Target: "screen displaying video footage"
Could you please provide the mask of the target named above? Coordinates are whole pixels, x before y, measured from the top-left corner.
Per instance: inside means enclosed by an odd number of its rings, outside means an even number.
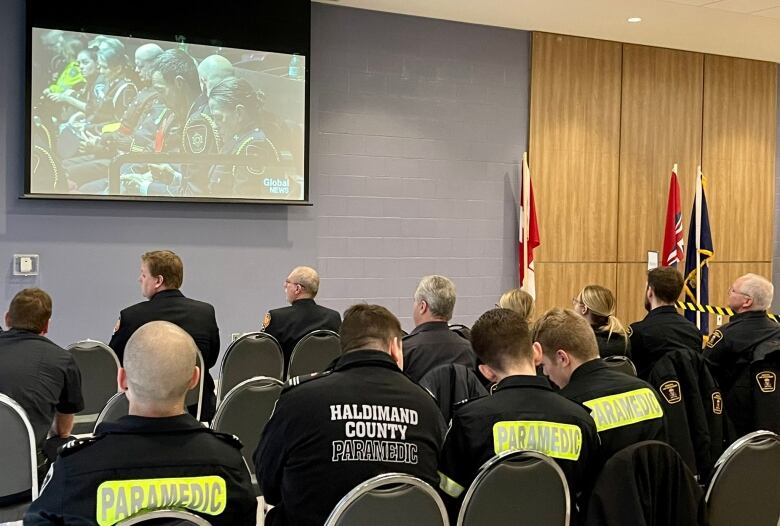
[[[26,194],[31,196],[187,200],[305,201],[307,196],[305,170],[306,96],[306,57],[297,55],[32,27],[31,35],[30,94],[30,168]]]

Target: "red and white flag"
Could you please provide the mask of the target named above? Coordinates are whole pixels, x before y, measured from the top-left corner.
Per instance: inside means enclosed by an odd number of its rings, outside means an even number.
[[[531,181],[530,170],[527,159],[527,153],[524,152],[522,172],[520,177],[519,226],[518,260],[519,270],[519,279],[520,287],[535,298],[534,250],[540,243],[533,191]]]
[[[677,176],[677,164],[674,164],[671,176],[667,208],[662,257],[662,266],[673,266],[684,259],[682,217],[680,201],[680,191]]]

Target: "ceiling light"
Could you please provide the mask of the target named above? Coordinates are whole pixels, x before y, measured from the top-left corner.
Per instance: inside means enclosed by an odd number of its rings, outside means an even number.
[[[642,18],[640,17],[629,17],[627,20],[627,22],[632,23],[638,23],[642,21]]]

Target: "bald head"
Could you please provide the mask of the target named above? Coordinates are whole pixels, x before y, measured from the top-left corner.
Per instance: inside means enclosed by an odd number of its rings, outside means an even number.
[[[220,55],[210,55],[204,59],[198,66],[198,73],[206,93],[208,94],[214,86],[226,79],[235,76],[235,71],[233,66],[229,60]]]
[[[301,285],[301,286],[309,297],[315,297],[319,288],[319,276],[316,270],[310,267],[304,266],[300,266],[293,269],[290,274],[289,280]]]
[[[136,71],[143,82],[149,82],[151,78],[151,68],[155,60],[164,50],[158,45],[153,43],[149,43],[143,45],[136,49],[134,56]]]
[[[187,391],[192,383],[196,365],[197,347],[188,333],[172,323],[161,321],[154,321],[144,325],[133,334],[126,345],[123,362],[127,381],[128,399],[132,402],[151,407],[176,405],[183,408],[183,402]]]

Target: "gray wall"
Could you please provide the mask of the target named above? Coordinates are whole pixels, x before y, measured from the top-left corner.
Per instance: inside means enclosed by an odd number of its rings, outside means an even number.
[[[24,175],[24,0],[0,0],[0,49],[5,50],[0,66],[0,265],[5,277],[0,303],[4,308],[19,289],[38,285],[51,293],[55,303],[50,338],[63,345],[84,337],[107,340],[120,309],[141,299],[136,281],[141,252],[168,247],[181,255],[185,263],[184,294],[214,303],[224,342],[232,332],[256,329],[265,309],[283,304],[282,283],[290,268],[301,263],[318,266],[322,277],[320,301],[340,310],[357,301],[381,302],[403,318],[405,329],[410,329],[411,295],[420,276],[438,272],[453,277],[459,290],[455,321],[470,323],[516,281],[516,215],[512,199],[517,186],[517,163],[527,142],[528,70],[529,33],[312,4],[310,183],[314,207],[20,200]],[[40,276],[33,278],[12,277],[12,254],[41,254]]]

